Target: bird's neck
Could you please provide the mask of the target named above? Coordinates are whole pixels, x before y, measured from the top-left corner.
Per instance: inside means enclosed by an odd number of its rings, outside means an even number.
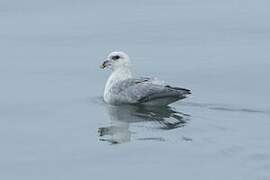
[[[105,92],[104,93],[108,92],[115,83],[128,79],[132,77],[132,75],[130,67],[120,67],[122,68],[114,69],[112,72],[110,76],[107,81],[105,88]]]

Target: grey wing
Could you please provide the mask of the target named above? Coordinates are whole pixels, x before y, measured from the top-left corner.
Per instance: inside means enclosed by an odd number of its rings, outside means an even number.
[[[122,93],[126,93],[124,92],[129,88],[133,87],[138,84],[145,82],[150,82],[151,80],[151,78],[131,78],[127,79],[123,81],[121,81],[117,83],[113,86],[113,92],[114,94],[118,94],[121,95]]]
[[[130,78],[123,81],[117,82],[119,83],[114,84],[110,91],[113,96],[113,103],[115,104],[132,103],[136,103],[139,101],[137,101],[138,99],[136,94],[137,90],[136,85],[145,82],[150,81],[150,78],[141,78],[137,79],[133,78]]]
[[[159,84],[157,84],[150,78],[142,78],[140,79],[128,79],[124,81],[120,82],[122,83],[118,85],[118,87],[122,87],[117,89],[119,90],[117,94],[121,97],[126,99],[124,101],[131,103],[143,104],[148,105],[167,105],[178,100],[186,98],[186,95],[191,94],[190,90],[182,88],[167,86]]]

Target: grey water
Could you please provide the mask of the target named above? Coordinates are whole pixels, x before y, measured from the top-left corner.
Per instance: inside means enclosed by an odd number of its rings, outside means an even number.
[[[170,179],[266,180],[270,179],[270,27],[270,2],[263,0],[207,0],[203,1],[171,0],[108,1],[32,0],[0,0],[0,163],[0,179],[8,180],[21,179],[33,180],[42,179]],[[156,77],[172,85],[192,89],[192,95],[188,98],[163,108],[147,108],[135,106],[125,106],[117,107],[108,105],[102,101],[103,88],[110,72],[98,68],[108,53],[114,50],[121,50],[127,52],[131,58],[134,72],[138,76]]]

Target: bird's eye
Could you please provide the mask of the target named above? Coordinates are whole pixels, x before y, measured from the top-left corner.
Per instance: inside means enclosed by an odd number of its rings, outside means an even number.
[[[112,60],[117,60],[121,57],[118,55],[113,56],[112,57],[111,56]]]

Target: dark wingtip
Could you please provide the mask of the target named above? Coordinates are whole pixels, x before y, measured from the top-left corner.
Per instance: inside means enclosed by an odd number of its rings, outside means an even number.
[[[187,94],[192,94],[191,91],[192,90],[187,89]]]
[[[183,88],[177,87],[173,87],[168,85],[166,86],[165,87],[176,90],[181,91],[185,92],[183,93],[186,94],[192,94],[190,89]]]

